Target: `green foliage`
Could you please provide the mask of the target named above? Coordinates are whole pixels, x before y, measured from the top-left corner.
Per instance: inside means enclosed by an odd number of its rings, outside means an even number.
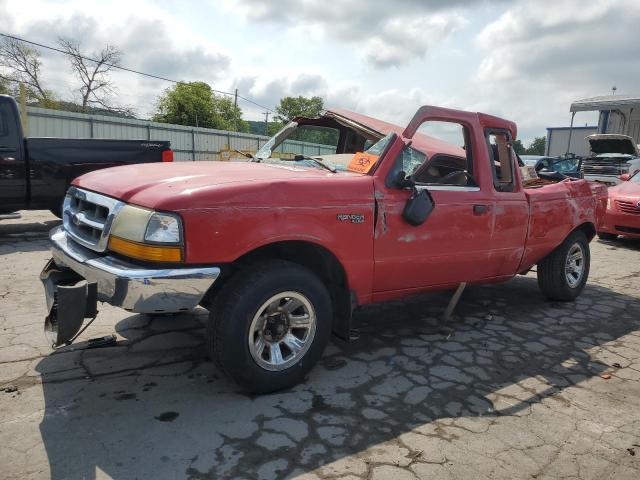
[[[213,95],[213,108],[216,120],[220,126],[214,127],[215,128],[232,131],[247,132],[249,131],[249,126],[247,122],[242,119],[242,112],[240,108],[234,105],[233,101],[230,97]]]
[[[306,142],[314,144],[321,144],[333,146],[337,146],[339,135],[339,130],[332,128],[319,126],[305,125],[301,125],[294,131],[292,135],[288,137],[288,140],[292,140]]]
[[[525,148],[521,141],[522,140],[516,139],[513,143],[513,147],[516,154],[521,155],[525,154],[526,149]]]
[[[1,76],[0,79],[0,94],[2,94],[9,95],[11,92],[9,86],[9,82],[3,78]]]
[[[546,147],[546,137],[543,136],[539,137],[535,137],[527,149],[525,153],[529,155],[544,155]]]
[[[319,116],[320,112],[324,109],[324,103],[322,98],[317,96],[309,98],[301,96],[296,97],[285,97],[281,99],[279,104],[276,108],[276,115],[275,120],[281,123],[286,123],[297,116],[314,117]]]
[[[256,120],[248,120],[246,122],[249,128],[248,133],[259,135],[264,135],[271,136],[275,134],[281,127],[281,123],[277,122],[268,122],[268,131],[265,131],[265,122]]]
[[[276,108],[275,125],[269,124],[269,135],[273,135],[277,130],[294,118],[299,116],[308,117],[318,117],[324,109],[324,103],[322,98],[318,96],[314,96],[309,98],[301,96],[296,97],[283,97]],[[335,146],[337,144],[339,131],[324,127],[300,126],[288,139],[318,144],[323,144]]]
[[[236,106],[230,98],[215,95],[211,87],[203,82],[178,83],[173,87],[168,88],[158,100],[157,110],[151,120],[159,122],[235,131],[248,131],[249,127],[247,123],[242,120],[242,110]]]

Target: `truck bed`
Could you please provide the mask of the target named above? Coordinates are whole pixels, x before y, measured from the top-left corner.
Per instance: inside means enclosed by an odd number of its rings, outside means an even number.
[[[574,228],[584,224],[591,224],[594,228],[594,235],[599,225],[594,225],[595,219],[602,219],[606,210],[607,189],[604,185],[588,182],[584,180],[572,180],[568,179],[560,182],[543,185],[538,185],[534,188],[525,188],[525,194],[529,204],[530,213],[525,252],[521,265],[521,270],[526,270],[543,258],[549,251],[550,245],[554,248],[561,243]]]
[[[44,208],[51,208],[59,203],[70,183],[73,179],[85,173],[100,169],[129,164],[160,162],[162,158],[162,152],[170,149],[170,141],[142,140],[80,139],[44,138],[26,138],[25,143],[29,158],[30,196],[32,209],[36,204]]]

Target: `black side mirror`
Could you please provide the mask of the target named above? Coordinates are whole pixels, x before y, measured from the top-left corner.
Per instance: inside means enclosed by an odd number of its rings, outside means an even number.
[[[410,188],[415,188],[415,182],[411,176],[407,176],[406,172],[403,170],[397,172],[396,176],[393,183],[396,187],[401,189]]]
[[[435,206],[433,199],[426,189],[417,190],[414,185],[411,197],[406,202],[402,215],[405,221],[411,225],[416,226],[420,225],[425,222]]]

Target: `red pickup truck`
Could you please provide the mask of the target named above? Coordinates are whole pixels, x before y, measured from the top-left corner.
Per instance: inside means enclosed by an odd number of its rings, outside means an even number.
[[[85,318],[95,318],[97,300],[140,313],[181,312],[200,305],[211,310],[207,336],[210,355],[232,379],[255,393],[281,389],[298,383],[320,357],[331,333],[347,338],[352,310],[360,306],[437,289],[454,288],[462,283],[482,284],[504,281],[537,265],[538,282],[544,296],[567,302],[580,294],[588,278],[590,258],[589,243],[599,229],[606,207],[606,187],[571,178],[555,183],[536,179],[525,188],[518,160],[510,145],[516,137],[516,124],[490,115],[427,106],[420,108],[406,129],[344,110],[329,110],[318,118],[295,118],[247,161],[133,165],[89,173],[75,180],[65,199],[63,225],[51,231],[53,257],[42,272],[49,312],[44,325],[56,347],[73,341]],[[464,146],[441,141],[417,131],[431,122],[443,122],[459,129]]]

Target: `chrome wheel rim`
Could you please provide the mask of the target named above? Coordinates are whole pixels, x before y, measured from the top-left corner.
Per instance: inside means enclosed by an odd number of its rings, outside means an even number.
[[[316,329],[316,314],[310,301],[303,295],[297,292],[287,291],[274,295],[261,305],[254,316],[250,326],[248,339],[249,349],[253,359],[261,368],[271,371],[278,371],[286,369],[298,362],[306,353],[312,344]]]
[[[581,282],[584,272],[584,254],[583,247],[577,243],[571,246],[568,253],[565,264],[565,276],[569,287],[574,288]]]

